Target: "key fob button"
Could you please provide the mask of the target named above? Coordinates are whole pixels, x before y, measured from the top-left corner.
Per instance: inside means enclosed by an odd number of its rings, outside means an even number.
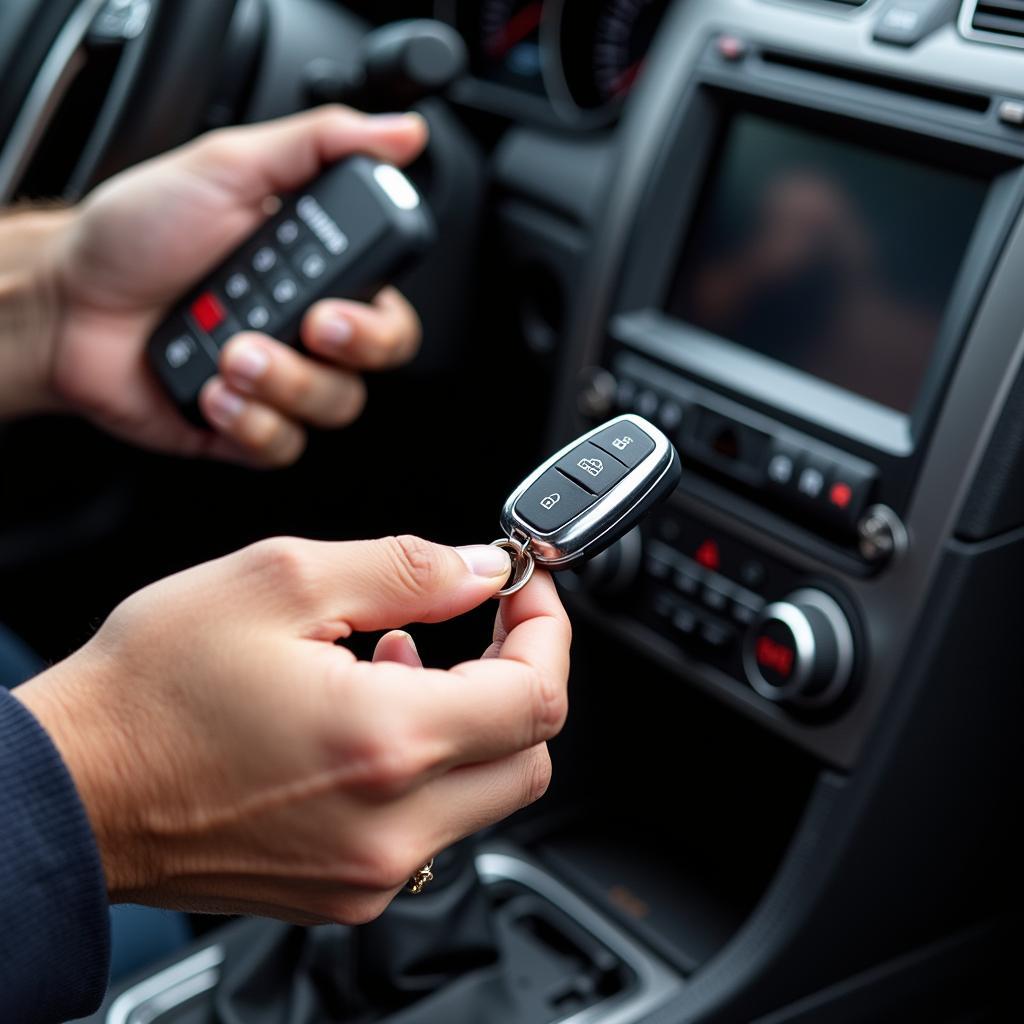
[[[556,464],[556,468],[587,490],[597,495],[604,495],[627,474],[628,470],[623,464],[606,452],[589,443],[581,444]]]
[[[318,248],[311,246],[298,254],[296,262],[301,275],[307,280],[312,281],[319,280],[327,271],[327,262],[325,256]]]
[[[261,246],[254,254],[252,258],[252,266],[255,271],[260,274],[266,274],[274,270],[278,264],[279,260],[277,252],[271,246]]]
[[[296,220],[289,218],[281,223],[278,227],[275,234],[278,242],[283,246],[287,247],[292,245],[300,238],[300,227]]]
[[[628,420],[624,420],[604,429],[590,439],[592,443],[630,468],[638,466],[655,448],[654,440]]]
[[[299,291],[297,283],[290,277],[283,276],[274,281],[271,287],[271,294],[275,302],[279,305],[288,305],[296,299]]]
[[[250,280],[247,275],[241,272],[234,272],[227,279],[224,286],[224,292],[228,299],[235,301],[244,298],[250,294],[252,290],[252,285]]]
[[[529,525],[541,533],[549,533],[565,525],[595,502],[595,497],[552,467],[541,475],[516,502],[516,511]]]

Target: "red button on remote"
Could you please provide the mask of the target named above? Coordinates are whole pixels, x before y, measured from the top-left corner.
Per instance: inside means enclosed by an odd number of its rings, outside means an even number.
[[[225,308],[217,297],[213,293],[209,292],[199,297],[191,306],[191,314],[198,326],[207,333],[211,333],[225,321],[227,315]]]

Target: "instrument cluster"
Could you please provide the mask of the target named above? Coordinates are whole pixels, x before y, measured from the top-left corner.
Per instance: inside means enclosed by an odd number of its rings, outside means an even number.
[[[613,119],[639,76],[670,0],[451,0],[436,0],[436,16],[458,28],[468,44],[477,97],[499,106],[502,96],[519,108],[545,109],[561,122],[580,127],[597,126]]]

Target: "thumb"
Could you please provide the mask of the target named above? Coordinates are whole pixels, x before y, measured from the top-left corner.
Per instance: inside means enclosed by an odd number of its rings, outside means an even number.
[[[456,548],[435,544],[414,536],[400,536],[379,540],[323,545],[325,558],[318,560],[338,616],[346,628],[357,631],[388,629],[414,622],[439,622],[461,615],[493,597],[506,582],[511,571],[510,559],[505,551],[490,545],[478,545]]]

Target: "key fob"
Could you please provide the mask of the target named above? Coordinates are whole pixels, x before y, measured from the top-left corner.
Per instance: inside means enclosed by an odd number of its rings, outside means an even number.
[[[672,493],[682,475],[679,455],[665,434],[640,416],[625,414],[597,427],[560,450],[523,481],[508,498],[501,513],[501,526],[507,538],[523,546],[539,566],[556,571],[572,568],[597,555],[638,524],[653,507]]]
[[[197,402],[203,385],[216,373],[220,348],[240,330],[257,330],[296,346],[302,318],[310,305],[326,295],[367,301],[429,246],[435,235],[433,219],[413,184],[398,169],[363,156],[352,156],[333,166],[301,192],[284,198],[281,209],[176,308],[151,337],[147,347],[149,361],[170,396],[189,420],[204,426]]]

